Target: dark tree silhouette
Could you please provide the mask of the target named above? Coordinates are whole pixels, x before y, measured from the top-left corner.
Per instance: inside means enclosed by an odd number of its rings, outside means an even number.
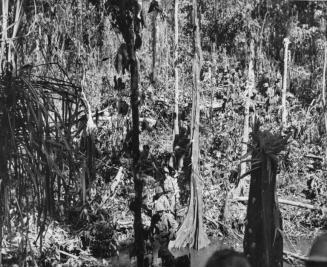
[[[136,56],[136,49],[140,47],[136,46],[136,41],[140,39],[140,31],[143,24],[142,19],[139,15],[141,6],[137,0],[113,0],[108,3],[109,12],[111,12],[114,26],[120,30],[126,44],[128,56],[131,79],[131,98],[132,120],[133,124],[132,139],[133,172],[135,193],[134,220],[135,244],[137,259],[137,267],[143,267],[144,263],[144,243],[142,219],[141,214],[142,200],[143,182],[138,173],[139,167],[140,152],[139,149],[139,105],[139,68]]]
[[[274,135],[267,131],[259,132],[259,124],[256,123],[252,134],[254,146],[252,154],[252,168],[249,198],[247,212],[247,222],[244,241],[244,251],[253,267],[271,267],[282,266],[283,245],[282,232],[282,221],[278,205],[276,191],[277,155],[286,147],[287,139],[278,135]]]

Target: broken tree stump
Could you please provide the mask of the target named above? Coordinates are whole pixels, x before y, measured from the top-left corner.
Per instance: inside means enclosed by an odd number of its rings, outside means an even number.
[[[253,142],[252,150],[251,175],[249,198],[247,210],[247,221],[244,240],[244,251],[250,262],[252,267],[275,267],[282,266],[283,255],[282,222],[281,216],[277,201],[276,192],[277,155],[286,147],[287,139],[279,135],[271,133],[267,131],[259,131],[259,123],[256,123],[252,134]]]

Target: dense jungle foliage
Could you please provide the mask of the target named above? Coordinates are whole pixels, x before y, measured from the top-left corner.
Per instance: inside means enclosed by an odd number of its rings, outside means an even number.
[[[177,221],[181,224],[186,216],[194,184],[199,183],[201,204],[203,199],[203,227],[210,240],[227,237],[238,250],[245,231],[250,164],[242,162],[250,157],[251,129],[257,120],[262,129],[288,138],[286,147],[278,156],[276,187],[283,224],[283,238],[291,245],[292,256],[306,253],[295,247],[297,242],[313,237],[317,230],[326,228],[327,156],[326,67],[326,25],[327,5],[324,1],[260,0],[197,0],[199,26],[195,27],[193,2],[189,0],[172,1],[126,0],[126,12],[120,9],[119,0],[2,0],[1,11],[2,16],[0,102],[0,203],[1,251],[0,264],[26,266],[66,264],[70,266],[108,266],[116,254],[134,241],[134,227],[150,227],[155,187],[164,181],[166,170],[177,179],[180,196],[177,206]],[[199,104],[199,164],[195,179],[189,167],[194,156],[194,103]],[[177,141],[174,123],[177,119],[179,127]],[[195,66],[200,66],[198,84]],[[139,129],[139,139],[135,139],[135,129]],[[195,97],[194,86],[198,90],[199,98]],[[176,17],[175,5],[179,1]]]

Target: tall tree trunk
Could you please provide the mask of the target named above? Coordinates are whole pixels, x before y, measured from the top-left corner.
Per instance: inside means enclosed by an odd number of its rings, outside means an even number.
[[[2,65],[2,63],[5,55],[6,55],[7,39],[8,18],[9,1],[7,0],[2,0],[2,38],[0,56],[0,61]],[[6,59],[7,61],[7,58]]]
[[[211,52],[212,66],[210,71],[212,76],[213,73],[214,81],[215,81],[214,84],[211,84],[211,96],[210,102],[211,100],[210,107],[210,123],[212,128],[213,126],[213,106],[214,92],[214,88],[216,88],[217,84],[217,62],[216,41],[214,41],[211,45]],[[213,127],[212,130],[214,131]]]
[[[138,61],[137,61],[135,45],[135,36],[134,25],[133,22],[129,29],[128,38],[125,38],[127,45],[128,52],[130,60],[131,85],[131,103],[132,115],[133,131],[132,135],[133,167],[134,188],[135,192],[135,199],[134,222],[134,229],[135,243],[137,259],[137,267],[143,267],[144,261],[144,244],[143,227],[141,214],[142,200],[143,183],[141,178],[139,174],[139,160],[140,158],[139,143],[140,145],[139,136],[139,70]],[[136,13],[134,16],[137,17]]]
[[[137,267],[143,267],[144,257],[144,245],[143,229],[141,213],[142,201],[143,183],[138,173],[139,167],[139,158],[140,154],[139,149],[139,110],[138,106],[139,88],[138,89],[139,75],[138,63],[135,57],[135,59],[131,61],[131,105],[132,111],[133,131],[132,140],[133,148],[132,146],[133,156],[133,175],[134,179],[135,199],[134,229],[135,243],[137,251]],[[134,49],[133,44],[129,49],[135,53]]]
[[[181,248],[187,247],[196,249],[200,249],[207,246],[210,242],[205,232],[202,219],[203,211],[202,191],[203,187],[200,177],[199,168],[199,134],[200,112],[200,96],[199,92],[200,82],[201,56],[201,51],[200,34],[197,4],[197,0],[193,0],[193,15],[194,37],[194,49],[193,72],[193,93],[191,134],[192,142],[192,160],[191,183],[191,193],[188,211],[185,219],[177,234],[176,240],[173,242],[172,247]]]
[[[284,63],[283,80],[282,99],[282,126],[284,129],[287,123],[287,106],[286,101],[287,89],[287,85],[288,67],[288,58],[289,58],[288,54],[288,50],[290,42],[288,38],[284,38]]]
[[[130,67],[130,85],[131,95],[130,99],[132,114],[132,158],[133,156],[132,170],[134,183],[135,199],[133,211],[134,211],[134,242],[136,250],[137,262],[137,267],[143,267],[144,263],[144,242],[142,218],[141,214],[142,200],[143,182],[139,174],[140,164],[140,154],[139,147],[140,143],[139,138],[139,67],[137,59],[135,42],[137,37],[140,37],[141,26],[138,11],[142,6],[138,1],[137,3],[139,8],[135,8],[132,4],[135,1],[127,0],[120,0],[117,4],[119,11],[118,18],[116,17],[119,22],[119,28],[127,47],[127,50]]]
[[[326,33],[326,20],[324,16],[321,16],[320,20],[319,21],[319,27],[320,35],[324,45],[324,52],[323,50],[324,56],[323,55],[324,60],[323,67],[322,87],[322,96],[323,110],[324,114],[323,115],[324,119],[325,131],[327,135],[327,122],[326,103],[326,79],[327,59],[327,52]],[[327,149],[326,151],[326,158],[327,156]]]
[[[8,115],[9,107],[8,98],[8,94],[13,94],[11,86],[11,73],[7,73],[5,77],[5,83],[4,90],[0,90],[0,99],[1,103],[0,108],[0,126],[1,124],[0,133],[0,266],[2,266],[2,254],[1,256],[3,233],[3,228],[6,221],[6,217],[8,213],[8,193],[7,189],[9,180],[8,169],[8,158],[10,153],[9,148],[8,135],[9,137],[9,113]]]
[[[1,252],[2,249],[3,229],[6,213],[6,190],[8,175],[7,177],[8,172],[7,167],[7,154],[8,152],[6,148],[6,136],[5,138],[6,133],[5,120],[6,120],[3,116],[0,120],[2,125],[1,129],[0,138],[0,188],[0,252]],[[0,254],[0,266],[2,266],[2,257],[1,253]]]
[[[1,251],[2,249],[3,229],[5,218],[5,204],[6,200],[5,197],[7,177],[7,161],[6,154],[7,156],[5,137],[6,128],[4,127],[5,121],[4,123],[4,118],[3,116],[0,120],[2,127],[1,126],[0,143],[0,194],[0,253]],[[1,253],[0,254],[0,266],[2,266],[2,257]]]
[[[178,139],[179,133],[179,121],[178,117],[179,111],[179,82],[178,61],[178,39],[179,35],[178,26],[178,4],[179,0],[175,0],[174,15],[175,40],[174,47],[174,63],[175,83],[175,100],[174,115],[175,113],[174,122],[174,133],[173,131],[174,139],[174,144],[177,137]]]
[[[325,41],[324,46],[324,63],[323,70],[322,87],[322,99],[324,107],[325,107],[326,103],[326,76],[327,60],[327,46]],[[327,126],[326,115],[325,117],[325,122],[326,132],[327,134]]]
[[[242,147],[242,160],[245,160],[244,156],[245,157],[247,153],[249,138],[249,122],[250,114],[251,98],[255,85],[254,62],[254,56],[255,50],[254,45],[254,41],[252,38],[250,45],[250,56],[248,69],[247,92],[245,107],[244,122],[243,130]],[[242,179],[241,179],[234,193],[235,196],[235,194],[239,196],[243,195],[247,192],[244,192],[248,179],[244,178]],[[241,176],[245,174],[247,170],[247,163],[242,161],[241,165],[241,169],[240,174]]]
[[[322,94],[323,112],[324,112],[323,116],[324,118],[325,132],[327,135],[327,122],[326,97],[326,78],[327,60],[327,47],[326,38],[324,38],[324,61],[323,70],[322,87]],[[327,147],[325,150],[325,161],[327,161]]]
[[[152,83],[154,83],[154,85],[157,81],[157,31],[157,23],[158,11],[154,10],[152,16]]]

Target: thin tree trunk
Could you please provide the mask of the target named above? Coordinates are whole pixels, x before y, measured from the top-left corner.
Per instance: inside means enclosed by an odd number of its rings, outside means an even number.
[[[8,199],[7,201],[8,195],[7,189],[8,183],[8,163],[9,147],[8,143],[9,119],[8,115],[9,105],[4,105],[0,107],[0,123],[1,127],[0,132],[0,266],[2,266],[2,254],[1,256],[3,233],[3,227],[6,221],[6,215],[8,212]],[[11,77],[7,76],[5,78],[5,90],[1,92],[4,95],[0,95],[1,98],[5,99],[8,95],[11,90]]]
[[[324,107],[325,107],[326,103],[326,76],[327,60],[327,49],[326,42],[325,40],[324,47],[324,63],[323,70],[322,87],[322,99]],[[327,130],[327,124],[325,120],[326,132]]]
[[[179,82],[178,61],[178,38],[179,34],[178,27],[178,4],[179,0],[175,0],[174,19],[175,34],[174,55],[174,63],[175,83],[175,106],[174,111],[175,115],[174,122],[174,134],[173,132],[174,138],[174,144],[177,137],[178,139],[179,133],[179,122],[178,118],[179,110]]]
[[[284,129],[287,123],[287,106],[286,101],[287,89],[287,85],[288,67],[288,50],[290,42],[288,38],[284,38],[284,69],[283,80],[282,99],[282,126]]]
[[[1,65],[6,54],[7,36],[8,18],[9,1],[7,0],[2,0],[2,38],[0,55],[0,59]],[[6,59],[7,61],[7,58]]]
[[[247,96],[245,105],[244,124],[243,128],[242,149],[242,159],[240,160],[245,160],[244,156],[245,157],[247,153],[248,144],[249,140],[249,124],[250,112],[251,98],[253,90],[255,86],[254,62],[254,40],[251,40],[250,49],[250,57],[248,70],[247,91]],[[246,189],[247,180],[249,179],[243,178],[239,183],[234,193],[238,196],[240,196],[245,194],[247,193],[243,191]],[[246,161],[241,163],[241,167],[240,176],[241,176],[245,174],[247,170],[247,165]]]
[[[0,120],[1,124],[0,137],[0,267],[2,266],[2,257],[1,253],[2,249],[3,229],[6,217],[7,199],[6,201],[7,193],[8,171],[7,167],[8,155],[7,137],[8,125],[8,116],[7,112],[9,107],[5,106],[1,107],[2,111],[0,109]],[[7,36],[8,18],[9,0],[2,0],[2,38],[0,60],[1,65],[5,57],[6,62],[8,60],[7,45]],[[11,77],[6,77],[7,83],[5,87],[4,95],[0,95],[1,98],[6,98],[8,93],[10,89],[10,81]]]
[[[216,46],[216,41],[212,43],[212,49],[211,54],[213,67],[212,65],[211,69],[211,73],[213,73],[213,75],[215,83],[211,85],[211,97],[210,114],[210,123],[212,128],[213,126],[213,104],[214,92],[214,88],[216,88],[217,84],[217,80],[216,82],[217,76],[217,63]]]
[[[5,202],[6,202],[5,198],[7,174],[7,160],[6,156],[7,154],[5,142],[6,138],[5,137],[6,127],[4,127],[4,121],[2,117],[1,120],[1,124],[2,126],[0,138],[0,154],[1,152],[0,159],[0,252],[2,251],[3,228],[5,220],[5,206],[6,206]],[[1,253],[0,254],[0,266],[2,266],[2,257]]]
[[[324,59],[323,74],[322,89],[322,93],[323,109],[324,115],[323,113],[324,119],[325,129],[326,135],[327,133],[327,123],[326,98],[326,78],[327,60],[327,44],[325,39],[324,46]],[[326,147],[325,154],[325,159],[327,162],[327,149]]]
[[[138,173],[139,171],[139,160],[140,156],[139,145],[140,144],[139,137],[139,85],[139,68],[137,59],[136,55],[135,44],[135,35],[133,22],[129,29],[128,35],[125,39],[127,46],[129,56],[130,60],[131,86],[131,104],[132,114],[133,132],[132,137],[133,165],[132,169],[134,181],[135,199],[134,222],[134,231],[135,243],[137,259],[137,267],[143,267],[144,263],[144,241],[142,219],[141,215],[142,199],[143,183]],[[134,14],[135,18],[137,16]]]
[[[324,114],[324,118],[325,130],[327,134],[327,121],[326,104],[326,78],[327,60],[327,44],[325,39],[324,41],[324,62],[323,69],[322,86],[322,98]]]
[[[194,36],[194,50],[193,73],[193,92],[192,123],[191,127],[192,135],[192,161],[191,184],[191,196],[188,211],[185,219],[177,234],[176,240],[173,242],[172,247],[181,248],[187,247],[196,249],[200,249],[207,246],[210,242],[205,232],[202,219],[203,213],[202,191],[203,187],[200,177],[199,168],[199,134],[200,112],[200,95],[199,91],[200,83],[201,55],[200,33],[198,17],[197,0],[193,0],[193,14]]]
[[[139,68],[136,54],[135,41],[136,34],[141,33],[136,31],[136,26],[138,14],[136,9],[132,9],[133,15],[131,20],[124,20],[120,26],[120,30],[126,43],[130,66],[130,85],[131,95],[130,99],[132,114],[132,156],[133,158],[132,169],[134,184],[135,195],[134,216],[134,242],[136,250],[137,262],[137,267],[144,267],[144,242],[142,218],[141,214],[142,200],[143,182],[139,174],[140,162],[140,156],[139,145],[140,145],[139,136]],[[127,9],[130,1],[122,0],[119,2],[120,18],[125,18],[130,15],[126,13],[131,11]]]
[[[153,11],[152,18],[152,83],[154,83],[155,84],[157,80],[157,21],[158,13],[157,11]]]
[[[11,38],[13,39],[16,38],[20,24],[22,16],[22,7],[23,1],[21,0],[16,0],[16,5],[15,14],[14,25],[12,34]],[[17,70],[16,62],[15,58],[15,48],[13,43],[14,41],[12,40],[10,43],[9,49],[8,54],[9,52],[8,61],[13,65],[13,69],[16,70]]]

